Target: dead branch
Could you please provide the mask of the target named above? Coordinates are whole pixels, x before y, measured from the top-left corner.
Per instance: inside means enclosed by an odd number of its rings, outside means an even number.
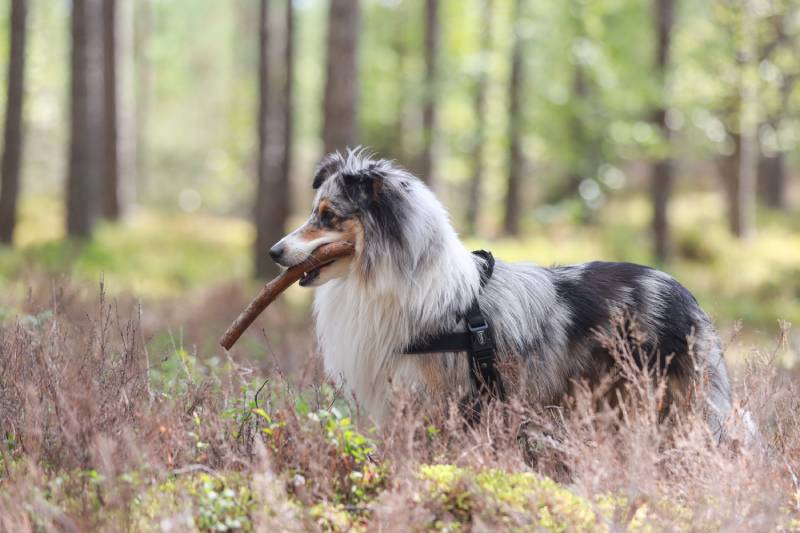
[[[305,261],[286,270],[265,285],[253,300],[237,318],[226,331],[220,340],[220,345],[228,350],[236,343],[239,338],[265,308],[271,304],[279,295],[295,282],[301,279],[304,273],[318,266],[330,261],[353,254],[355,249],[354,244],[346,241],[324,244],[316,249]]]

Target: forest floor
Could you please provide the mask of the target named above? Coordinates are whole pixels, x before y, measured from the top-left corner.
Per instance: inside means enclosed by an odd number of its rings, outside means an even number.
[[[465,429],[451,405],[422,411],[410,400],[399,407],[403,416],[379,430],[360,417],[352,402],[325,380],[316,356],[308,308],[311,292],[293,288],[267,312],[229,355],[217,348],[215,340],[258,287],[247,280],[251,231],[242,219],[139,211],[123,225],[101,227],[92,243],[74,247],[60,241],[58,210],[44,199],[25,204],[16,251],[0,250],[0,530],[210,530],[291,529],[483,530],[497,527],[552,530],[791,529],[800,527],[800,423],[795,364],[800,351],[797,332],[783,330],[778,321],[800,322],[800,222],[764,214],[758,239],[743,244],[731,240],[719,223],[721,207],[713,197],[700,194],[681,198],[675,205],[677,260],[664,267],[694,292],[719,325],[733,371],[737,402],[758,425],[760,437],[754,438],[734,420],[727,444],[712,445],[698,413],[670,421],[670,431],[653,423],[661,392],[643,382],[626,404],[626,416],[612,415],[586,393],[558,417],[533,417],[520,399],[488,412],[480,426]],[[636,198],[604,211],[596,225],[583,227],[558,218],[533,229],[524,241],[468,240],[469,246],[490,248],[499,258],[548,264],[600,259],[649,263],[645,201]]]

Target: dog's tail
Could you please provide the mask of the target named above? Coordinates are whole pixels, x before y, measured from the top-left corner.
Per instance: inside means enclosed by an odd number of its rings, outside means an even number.
[[[710,352],[707,357],[705,377],[706,388],[705,393],[705,417],[713,436],[718,443],[722,441],[726,432],[726,426],[732,412],[732,395],[730,381],[721,348],[718,344]]]

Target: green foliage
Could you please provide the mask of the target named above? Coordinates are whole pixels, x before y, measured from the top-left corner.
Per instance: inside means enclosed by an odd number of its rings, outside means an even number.
[[[338,492],[343,502],[357,504],[374,497],[386,482],[387,466],[373,459],[376,449],[373,442],[354,428],[351,419],[341,413],[336,407],[329,410],[320,410],[308,415],[310,419],[320,424],[325,432],[328,440],[338,455],[340,463],[337,470],[344,470],[344,474],[338,480]]]
[[[535,171],[526,177],[526,200],[548,198],[575,175],[607,191],[602,178],[604,165],[621,166],[669,152],[659,131],[650,123],[652,106],[665,102],[670,108],[675,154],[693,162],[729,152],[729,131],[736,131],[736,98],[742,66],[736,61],[742,40],[743,2],[677,2],[667,95],[654,68],[654,25],[652,3],[623,0],[528,2],[519,20],[514,20],[511,0],[493,1],[493,19],[485,22],[478,0],[441,1],[441,38],[438,112],[437,175],[448,191],[462,198],[474,151],[474,94],[477,75],[485,69],[489,78],[487,133],[487,207],[496,210],[502,197],[508,142],[507,91],[512,35],[520,35],[524,49],[523,147]],[[135,55],[135,90],[141,142],[139,196],[149,205],[171,210],[198,208],[180,201],[187,193],[215,212],[249,214],[253,190],[252,166],[257,114],[257,3],[252,1],[174,0],[169,2],[145,0],[134,3]],[[419,120],[424,74],[424,1],[367,0],[363,4],[360,38],[359,115],[362,142],[411,166],[421,147]],[[67,65],[64,47],[52,43],[68,44],[69,4],[54,2],[32,3],[28,113],[30,153],[49,155],[25,158],[26,194],[54,194],[61,189],[63,158],[66,131]],[[759,118],[766,122],[760,139],[767,152],[790,151],[797,143],[800,126],[796,118],[797,90],[782,101],[782,84],[800,73],[795,51],[800,30],[798,1],[752,2],[759,56],[747,75],[758,79]],[[325,68],[326,2],[293,2],[296,13],[295,138],[298,175],[307,175],[318,156]],[[479,53],[480,35],[489,23],[494,38],[486,58]],[[272,2],[273,20],[280,20],[287,2]],[[7,37],[7,13],[0,22],[0,37]],[[7,39],[1,38],[0,57],[6,58]],[[309,197],[303,187],[298,196]]]
[[[238,492],[228,487],[220,480],[205,475],[201,478],[203,484],[199,487],[197,502],[199,519],[198,526],[201,530],[218,531],[247,530],[249,525],[248,512],[252,502],[252,498],[247,488],[239,488]]]
[[[143,531],[157,531],[160,518],[179,515],[182,529],[196,531],[218,532],[231,531],[252,531],[251,515],[254,510],[257,500],[245,481],[235,474],[229,474],[224,477],[201,473],[194,475],[176,476],[149,488],[137,497],[134,504],[133,519],[135,529]]]
[[[276,431],[285,426],[285,423],[281,421],[275,421],[264,409],[258,408],[253,408],[252,413],[258,417],[260,422],[259,426],[261,433],[268,437],[274,436]]]
[[[376,446],[374,441],[355,428],[351,417],[347,414],[350,407],[341,400],[337,401],[331,387],[323,387],[321,391],[302,391],[296,396],[287,396],[268,382],[262,384],[254,383],[242,386],[240,398],[235,406],[226,410],[224,416],[235,420],[233,437],[240,439],[246,434],[247,428],[254,428],[256,434],[279,459],[288,453],[288,464],[281,467],[281,471],[290,476],[296,476],[312,485],[320,480],[313,479],[317,469],[310,471],[306,460],[324,460],[328,466],[328,481],[331,485],[335,503],[353,507],[367,503],[376,496],[386,483],[388,474],[388,465],[376,458]],[[323,457],[307,457],[299,461],[292,454],[308,454],[309,452],[296,450],[292,433],[301,430],[309,442],[319,441],[322,449],[313,451]],[[309,396],[313,393],[318,403],[321,397],[332,406],[324,409],[310,410]],[[329,394],[333,399],[325,400]]]

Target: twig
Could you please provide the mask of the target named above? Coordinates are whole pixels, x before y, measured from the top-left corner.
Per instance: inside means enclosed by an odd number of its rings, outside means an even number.
[[[207,466],[202,464],[191,464],[171,471],[171,475],[182,475],[189,474],[197,472],[202,472],[213,476],[223,481],[223,477],[219,473]]]
[[[303,274],[326,262],[353,254],[355,249],[352,242],[343,241],[326,244],[316,249],[305,261],[286,270],[277,277],[266,284],[255,298],[236,319],[226,331],[220,340],[220,345],[228,351],[236,342],[244,332],[255,320],[262,311],[268,306],[284,291],[294,283],[302,278]]]

